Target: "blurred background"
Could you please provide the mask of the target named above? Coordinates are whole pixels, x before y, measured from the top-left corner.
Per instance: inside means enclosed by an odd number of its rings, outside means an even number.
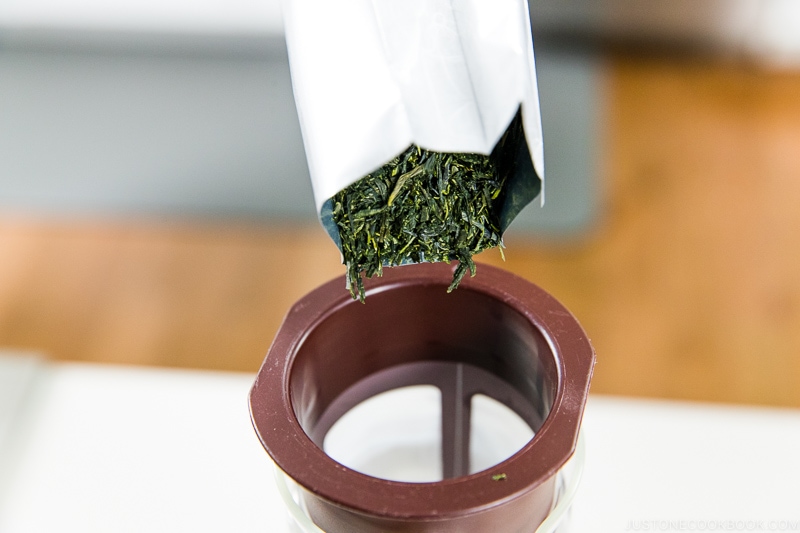
[[[0,4],[0,350],[31,351],[53,359],[256,372],[289,305],[314,287],[344,273],[337,250],[317,222],[292,94],[278,0],[187,1],[6,0]],[[537,283],[560,299],[583,323],[599,355],[592,392],[626,395],[800,407],[800,31],[800,4],[793,0],[676,0],[644,3],[633,0],[530,0],[545,136],[547,204],[527,208],[506,235],[506,263],[493,250],[479,257]]]

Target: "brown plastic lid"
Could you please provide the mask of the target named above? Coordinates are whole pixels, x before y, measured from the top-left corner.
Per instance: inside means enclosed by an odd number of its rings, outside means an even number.
[[[328,533],[354,533],[386,531],[531,533],[546,517],[553,503],[555,475],[574,452],[595,358],[587,336],[574,317],[549,294],[524,279],[488,265],[479,265],[477,277],[464,279],[457,291],[446,293],[454,267],[444,264],[418,264],[384,270],[383,277],[366,280],[366,304],[351,300],[342,278],[327,283],[302,298],[289,310],[262,365],[250,395],[251,417],[261,442],[276,464],[303,488],[305,502],[314,521]],[[339,464],[321,450],[325,433],[342,414],[363,400],[385,390],[413,384],[434,384],[442,390],[444,480],[427,483],[405,483],[368,476]],[[486,394],[516,411],[532,428],[536,436],[514,455],[487,470],[469,474],[469,401],[474,394]]]

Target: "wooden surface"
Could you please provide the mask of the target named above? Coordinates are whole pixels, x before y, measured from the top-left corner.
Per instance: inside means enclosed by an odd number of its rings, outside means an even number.
[[[582,322],[599,352],[593,387],[594,392],[794,406],[800,408],[800,75],[759,72],[734,65],[619,56],[609,62],[598,178],[602,188],[601,216],[594,228],[578,241],[556,243],[509,237],[504,265],[494,250],[480,257],[535,281],[564,302]],[[139,220],[47,220],[2,215],[0,225],[0,346],[31,349],[62,359],[255,371],[289,305],[316,285],[343,273],[337,251],[319,226],[279,226],[210,222]]]

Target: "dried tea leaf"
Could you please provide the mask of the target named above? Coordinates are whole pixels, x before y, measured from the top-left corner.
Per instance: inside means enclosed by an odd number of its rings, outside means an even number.
[[[435,152],[412,146],[395,159],[336,194],[332,200],[332,218],[338,228],[350,294],[363,302],[365,295],[362,274],[367,277],[381,275],[383,266],[395,266],[409,263],[458,261],[448,292],[456,289],[468,270],[473,277],[477,269],[471,256],[489,248],[502,246],[497,205],[502,199],[504,177],[500,175],[493,157],[479,154]]]

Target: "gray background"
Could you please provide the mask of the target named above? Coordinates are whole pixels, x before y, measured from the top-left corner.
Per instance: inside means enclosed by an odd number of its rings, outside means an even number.
[[[0,32],[0,211],[53,215],[143,215],[302,220],[316,217],[292,92],[285,47],[281,36],[217,37],[54,31],[48,32]],[[598,56],[588,48],[536,42],[536,49],[544,128],[547,183],[545,207],[528,206],[509,231],[529,231],[558,235],[581,233],[596,218],[595,172],[598,90],[601,71]]]

